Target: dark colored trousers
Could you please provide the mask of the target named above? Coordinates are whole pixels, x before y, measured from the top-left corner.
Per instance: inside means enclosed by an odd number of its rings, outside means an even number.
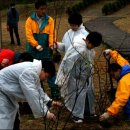
[[[58,85],[55,84],[56,76],[55,74],[53,77],[47,79],[49,87],[51,88],[51,98],[54,100],[59,100],[60,98],[60,91]]]
[[[13,33],[15,34],[17,40],[17,44],[20,45],[20,40],[18,30],[18,26],[10,26],[9,24],[9,31],[11,40],[11,44],[14,44],[14,40]]]
[[[14,126],[13,130],[20,130],[20,122],[19,117],[19,113],[17,112],[15,119]]]

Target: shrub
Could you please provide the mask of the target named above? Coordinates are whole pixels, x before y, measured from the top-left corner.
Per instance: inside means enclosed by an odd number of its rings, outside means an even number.
[[[110,14],[120,9],[124,6],[128,4],[130,1],[130,0],[116,0],[116,1],[112,3],[108,3],[104,5],[102,9],[102,13],[106,15]]]
[[[72,6],[72,8],[68,7],[66,13],[71,14],[69,13],[78,12],[88,6],[100,0],[82,0],[84,1]]]

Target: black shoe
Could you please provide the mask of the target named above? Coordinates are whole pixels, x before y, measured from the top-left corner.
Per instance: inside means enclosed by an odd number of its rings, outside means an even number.
[[[72,120],[76,123],[83,123],[83,119],[82,119],[78,117],[72,116]]]
[[[83,117],[88,118],[96,118],[98,116],[95,114],[89,114],[91,115],[86,115]]]
[[[16,44],[13,42],[9,43],[12,44]]]

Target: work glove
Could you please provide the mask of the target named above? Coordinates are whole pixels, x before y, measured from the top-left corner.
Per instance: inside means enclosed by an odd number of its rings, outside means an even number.
[[[43,49],[44,48],[40,45],[36,46],[36,48],[38,51],[42,51]]]
[[[107,56],[112,50],[111,49],[108,49],[104,50],[104,52]]]
[[[99,119],[101,121],[103,121],[109,118],[110,116],[111,115],[107,112],[106,112],[102,114]]]
[[[58,42],[54,42],[53,47],[55,49],[59,48],[58,47]]]

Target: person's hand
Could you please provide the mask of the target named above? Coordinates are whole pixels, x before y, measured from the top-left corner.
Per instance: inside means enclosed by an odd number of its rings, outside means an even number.
[[[110,116],[108,112],[106,112],[102,114],[99,119],[101,121],[103,121],[109,118]]]
[[[53,48],[56,49],[58,48],[58,42],[54,42],[53,44]]]
[[[38,51],[42,51],[43,49],[44,48],[40,45],[36,46],[36,48]]]
[[[48,111],[46,117],[47,119],[55,121],[56,120],[56,116],[52,113]]]
[[[52,101],[52,107],[57,107],[58,108],[63,106],[64,105],[60,102],[56,101]]]
[[[3,59],[1,63],[1,65],[3,68],[7,66],[8,66],[9,60],[10,59]]]
[[[104,50],[105,55],[109,55],[109,53],[113,50],[109,49],[105,49],[107,50]]]

